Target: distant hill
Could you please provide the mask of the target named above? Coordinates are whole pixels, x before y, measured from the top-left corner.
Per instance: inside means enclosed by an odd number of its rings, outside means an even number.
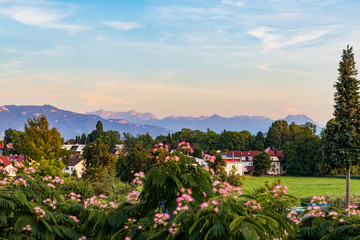
[[[134,135],[150,133],[149,134],[154,137],[161,135],[166,135],[172,131],[162,127],[156,126],[146,125],[135,123],[131,123],[127,120],[121,119],[105,119],[97,115],[89,114],[81,114],[69,111],[59,109],[51,105],[35,106],[24,106],[6,105],[0,107],[0,132],[3,133],[6,129],[11,128],[19,130],[24,130],[24,125],[27,121],[27,119],[42,114],[46,115],[47,118],[51,127],[56,127],[60,132],[64,140],[72,138],[83,133],[87,134],[95,129],[97,121],[101,120],[105,131],[110,130],[115,130],[121,133],[128,132]]]
[[[175,131],[179,131],[183,128],[197,129],[205,132],[208,128],[216,132],[220,132],[224,130],[237,131],[247,130],[256,135],[257,131],[267,132],[270,126],[275,120],[262,116],[249,116],[243,115],[230,117],[228,118],[217,115],[196,117],[171,116],[160,119],[156,118],[154,114],[150,113],[140,113],[136,111],[122,112],[116,112],[99,110],[94,112],[88,112],[91,114],[95,114],[105,118],[109,117],[114,118],[115,116],[119,116],[129,121],[141,124],[147,124],[159,126]],[[321,125],[305,115],[290,115],[281,120],[286,120],[289,124],[293,122],[297,124],[304,124],[309,121],[317,126],[318,133],[324,126]]]

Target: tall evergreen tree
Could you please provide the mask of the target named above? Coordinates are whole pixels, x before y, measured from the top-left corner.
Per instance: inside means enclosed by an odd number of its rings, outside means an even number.
[[[347,48],[343,50],[342,58],[339,64],[339,76],[334,86],[336,90],[334,96],[335,106],[334,115],[335,119],[331,134],[330,132],[326,134],[332,138],[328,138],[324,145],[324,153],[330,165],[337,168],[345,167],[346,171],[346,207],[349,207],[350,203],[350,170],[351,166],[359,164],[360,156],[360,108],[359,101],[360,97],[359,92],[359,80],[356,79],[357,71],[355,67],[355,61],[352,47],[347,46]]]

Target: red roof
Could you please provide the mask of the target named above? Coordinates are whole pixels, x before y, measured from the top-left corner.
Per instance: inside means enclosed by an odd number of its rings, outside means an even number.
[[[279,158],[283,158],[284,157],[283,150],[278,150],[276,151],[275,152],[276,156]]]
[[[234,157],[242,157],[246,156],[244,157],[249,156],[253,157],[257,154],[261,152],[259,151],[231,151],[229,152],[225,152],[225,154],[230,154],[230,155],[234,154]]]
[[[74,166],[81,162],[83,159],[84,161],[84,158],[72,157],[69,158],[69,162],[68,166]]]
[[[254,166],[245,166],[246,170],[249,172],[250,171],[254,171]]]
[[[268,148],[264,151],[267,153],[271,156],[276,156],[275,152],[270,148]]]
[[[0,156],[0,161],[2,161],[3,165],[6,167],[10,165],[11,165],[11,161],[9,161],[6,157],[2,156]]]
[[[11,155],[7,158],[11,161],[14,161],[21,162],[25,159],[24,155]]]

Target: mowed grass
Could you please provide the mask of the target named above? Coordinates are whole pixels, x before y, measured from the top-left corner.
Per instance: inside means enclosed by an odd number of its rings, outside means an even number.
[[[264,185],[265,181],[268,180],[270,185],[275,179],[281,179],[281,185],[286,185],[289,189],[289,194],[296,196],[312,196],[316,195],[319,196],[327,194],[334,195],[344,196],[346,191],[346,179],[337,177],[306,177],[284,176],[267,176],[261,177],[249,176],[245,176],[244,184],[242,188],[244,193],[245,194],[250,192],[254,189]],[[351,194],[360,193],[360,180],[357,176],[357,178],[351,180]]]

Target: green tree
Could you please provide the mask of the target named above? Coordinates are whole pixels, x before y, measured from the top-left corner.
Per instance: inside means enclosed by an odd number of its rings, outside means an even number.
[[[251,149],[255,150],[264,151],[265,149],[265,138],[264,134],[260,131],[259,131],[254,138],[254,141],[253,141]]]
[[[4,139],[3,145],[4,144],[3,150],[3,154],[4,156],[8,156],[9,154],[9,149],[7,147],[7,143]]]
[[[261,152],[261,153],[256,154],[253,160],[254,168],[254,172],[258,173],[260,175],[266,174],[270,169],[271,167],[272,161],[270,157],[270,155],[265,152]]]
[[[113,156],[108,152],[109,147],[106,143],[102,143],[100,139],[98,139],[92,143],[85,146],[83,156],[85,159],[85,171],[83,176],[90,179],[95,180],[100,178],[103,172],[107,172],[114,173],[115,167],[115,160]]]
[[[270,147],[273,149],[282,149],[283,145],[288,141],[290,140],[290,135],[289,126],[286,120],[278,120],[274,122],[273,122],[269,129],[267,133],[265,142],[266,146],[264,147]]]
[[[350,206],[350,172],[351,166],[359,164],[360,156],[360,109],[359,80],[356,79],[357,71],[355,67],[355,61],[352,47],[347,46],[347,48],[343,50],[342,58],[338,66],[339,76],[334,86],[336,90],[334,97],[335,104],[334,107],[335,108],[334,113],[335,119],[330,133],[330,128],[326,133],[327,136],[324,145],[324,153],[330,165],[336,168],[345,167],[346,171],[346,206]]]
[[[319,161],[319,156],[321,148],[321,139],[316,134],[316,128],[314,129],[314,125],[310,124],[306,124],[302,126],[292,123],[289,127],[291,135],[292,140],[285,143],[284,148],[284,158],[282,164],[285,168],[287,174],[294,175],[311,175],[317,170],[316,168]]]
[[[110,130],[103,133],[100,138],[101,139],[103,143],[107,144],[109,146],[109,150],[110,154],[116,147],[116,144],[118,144],[120,140],[120,133],[117,131]]]
[[[10,129],[5,130],[4,135],[4,141],[6,141],[8,143],[12,143],[12,141],[11,134],[15,131],[17,130],[13,129],[9,128]]]
[[[100,138],[103,133],[104,133],[103,126],[102,122],[99,120],[96,125],[96,129],[91,132],[88,136],[90,144],[91,142],[95,142],[98,138]]]
[[[131,149],[130,149],[126,155],[120,155],[118,160],[116,163],[116,176],[119,177],[122,181],[126,181],[131,182],[134,178],[134,173],[142,171],[145,172],[150,168],[152,162],[148,155],[147,151],[142,147],[142,145],[137,144]]]
[[[19,153],[24,155],[36,161],[40,161],[41,158],[52,159],[62,159],[63,163],[67,166],[69,159],[69,152],[62,148],[62,139],[59,131],[54,127],[51,129],[49,129],[49,124],[45,115],[40,115],[38,118],[28,119],[27,124],[25,124],[25,129],[24,134],[21,134],[18,142],[15,142],[15,147]]]

